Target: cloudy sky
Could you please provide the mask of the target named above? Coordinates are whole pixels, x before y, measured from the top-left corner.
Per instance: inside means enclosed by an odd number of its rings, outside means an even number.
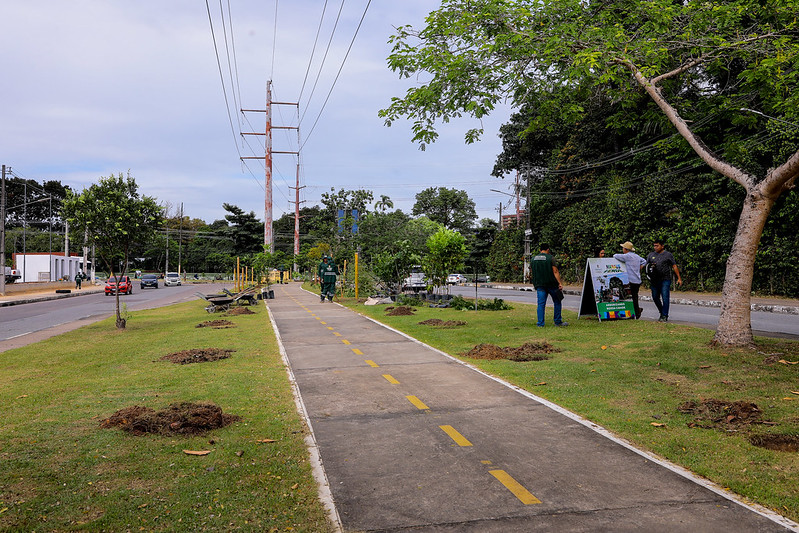
[[[322,19],[323,0],[184,0],[40,0],[7,2],[0,4],[0,163],[12,166],[17,175],[37,180],[56,179],[79,190],[112,173],[131,171],[143,193],[175,206],[183,202],[185,215],[210,222],[223,216],[222,202],[229,202],[264,217],[264,166],[258,159],[242,163],[239,156],[263,156],[263,138],[249,136],[244,143],[239,132],[264,131],[263,113],[238,113],[239,109],[265,109],[267,79],[273,82],[273,101],[300,102],[295,106],[273,106],[273,126],[300,126],[302,199],[306,205],[318,205],[321,193],[331,190],[365,188],[393,199],[396,207],[410,213],[417,192],[433,185],[466,190],[477,205],[479,218],[497,218],[498,203],[511,199],[489,189],[508,190],[509,182],[489,176],[500,146],[497,127],[509,118],[507,108],[483,122],[484,140],[466,146],[462,134],[476,122],[465,120],[442,127],[440,140],[422,152],[412,143],[409,123],[398,122],[388,129],[376,114],[395,96],[401,96],[416,80],[401,80],[385,66],[395,25],[421,25],[425,15],[439,4],[429,0],[372,0],[346,62],[344,58],[369,0],[329,0]],[[296,157],[277,153],[274,157],[273,217],[293,210]],[[273,131],[273,151],[296,151],[298,143],[296,130]],[[218,66],[208,7],[222,70]]]

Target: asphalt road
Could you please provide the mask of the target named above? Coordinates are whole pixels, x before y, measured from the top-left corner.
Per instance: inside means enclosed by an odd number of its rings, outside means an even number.
[[[799,340],[799,317],[790,314],[753,311],[751,316],[752,326],[755,335],[762,336],[790,338]],[[718,323],[720,308],[678,304],[672,303],[670,307],[670,322],[714,329]],[[478,287],[478,297],[489,299],[496,297],[509,301],[530,304],[536,304],[537,296],[535,292],[493,288]],[[655,320],[659,317],[655,304],[650,301],[640,301],[644,311],[642,319]],[[579,306],[580,296],[567,294],[563,303],[564,308],[576,312]],[[469,297],[475,297],[475,288],[471,286],[457,286],[451,288],[451,293]],[[548,306],[553,305],[549,299]],[[642,291],[643,296],[648,292]]]
[[[0,310],[0,351],[38,341],[51,335],[42,333],[58,334],[113,315],[115,311],[115,297],[99,293],[77,297],[43,301],[5,307]],[[188,285],[141,290],[136,283],[132,295],[120,295],[120,304],[125,303],[130,311],[159,307],[197,298],[194,293],[202,290],[202,286]],[[215,290],[222,287],[214,286]]]

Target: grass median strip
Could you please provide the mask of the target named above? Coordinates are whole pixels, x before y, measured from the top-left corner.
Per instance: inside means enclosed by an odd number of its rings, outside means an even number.
[[[213,531],[233,530],[325,532],[330,530],[308,462],[303,423],[297,414],[285,370],[263,306],[255,309],[255,314],[231,317],[237,327],[228,329],[198,328],[194,327],[208,317],[201,304],[192,302],[170,307],[133,313],[126,330],[118,331],[109,319],[34,345],[0,353],[0,403],[3,407],[0,439],[0,530]],[[169,421],[162,431],[140,435],[99,425],[117,412],[133,406],[160,411],[184,402],[209,403],[239,419],[226,427],[196,434],[181,434],[184,421]],[[215,347],[230,350],[230,357],[196,364],[178,365],[158,359],[179,351]]]
[[[342,303],[537,395],[551,401],[605,427],[643,449],[649,450],[753,501],[779,512],[795,521],[799,520],[799,494],[796,490],[799,462],[789,443],[799,442],[798,396],[794,396],[799,370],[799,342],[759,338],[756,351],[710,348],[712,331],[643,320],[613,321],[577,320],[573,313],[563,311],[570,328],[553,328],[551,307],[547,309],[547,328],[535,328],[535,306],[514,303],[511,311],[458,311],[454,309],[418,307],[411,314],[388,315],[385,306],[365,306],[345,298]],[[488,343],[513,350],[527,343],[551,346],[544,358],[468,358],[469,350]],[[434,320],[467,322],[456,330],[431,327],[420,322]],[[778,442],[770,449],[764,444]]]

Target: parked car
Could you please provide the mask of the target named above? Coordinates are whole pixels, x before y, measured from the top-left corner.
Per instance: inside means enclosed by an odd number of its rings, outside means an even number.
[[[462,274],[456,273],[454,274],[450,274],[447,278],[446,283],[452,285],[465,283],[467,281],[465,276]]]
[[[140,282],[140,288],[144,289],[149,287],[158,289],[158,276],[155,274],[142,274]]]
[[[5,280],[7,284],[13,283],[17,280],[21,278],[19,271],[11,268],[12,267],[5,266],[4,270]]]
[[[113,294],[117,291],[122,294],[132,294],[132,288],[133,286],[130,277],[126,276],[118,277],[119,281],[117,283],[117,277],[109,277],[104,288],[105,295],[109,295]]]
[[[164,286],[171,286],[175,285],[180,286],[182,285],[181,280],[179,273],[175,272],[167,272],[164,281]]]
[[[427,288],[427,280],[421,266],[417,266],[412,267],[412,268],[409,276],[403,281],[402,290],[407,291],[419,292]]]

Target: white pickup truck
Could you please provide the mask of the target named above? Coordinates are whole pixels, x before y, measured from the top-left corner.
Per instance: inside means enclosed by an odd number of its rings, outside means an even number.
[[[419,292],[425,290],[427,286],[427,279],[423,271],[421,266],[414,266],[411,270],[410,275],[403,281],[402,290],[407,291]]]
[[[13,283],[17,280],[21,278],[19,271],[15,269],[11,269],[11,267],[5,266],[5,283],[10,284],[8,283]]]

